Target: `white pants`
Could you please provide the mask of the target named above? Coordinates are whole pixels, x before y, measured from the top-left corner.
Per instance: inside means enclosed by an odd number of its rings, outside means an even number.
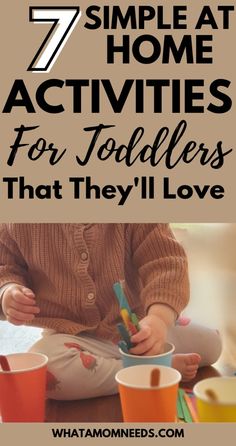
[[[48,368],[47,393],[48,398],[60,400],[74,400],[114,394],[118,391],[114,376],[122,367],[122,363],[119,352],[118,347],[110,341],[96,339],[90,336],[83,334],[76,336],[64,334],[59,334],[52,330],[45,330],[41,339],[31,347],[30,351],[44,353],[49,357]],[[202,356],[202,361],[201,365],[209,365],[215,363],[221,352],[221,342],[219,334],[216,330],[210,329],[191,323],[189,325],[172,327],[169,333],[168,340],[175,345],[175,353],[198,353]]]

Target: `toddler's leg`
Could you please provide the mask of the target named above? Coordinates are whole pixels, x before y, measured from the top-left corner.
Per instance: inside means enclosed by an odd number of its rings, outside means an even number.
[[[208,328],[188,321],[184,320],[184,323],[182,324],[180,319],[179,323],[175,326],[171,328],[168,334],[168,341],[172,342],[175,346],[175,353],[179,353],[184,354],[193,352],[199,354],[201,359],[199,366],[205,366],[214,364],[218,359],[221,353],[222,349],[222,344],[220,336],[217,330]]]
[[[49,357],[48,368],[47,391],[47,398],[61,400],[71,400],[88,398],[113,394],[118,392],[116,383],[114,378],[117,371],[121,369],[122,364],[117,347],[108,341],[104,341],[84,336],[75,336],[46,331],[43,336],[29,351],[44,353]]]

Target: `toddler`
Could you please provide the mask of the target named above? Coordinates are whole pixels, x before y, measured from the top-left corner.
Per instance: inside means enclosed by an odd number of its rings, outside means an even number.
[[[117,344],[119,337],[116,325],[120,320],[119,306],[113,290],[113,284],[121,279],[125,281],[125,293],[130,306],[139,319],[141,330],[130,338],[135,345],[129,352],[140,355],[154,355],[159,353],[167,340],[176,345],[172,365],[181,372],[183,380],[193,380],[199,366],[213,364],[218,358],[221,351],[221,342],[217,331],[198,326],[179,316],[187,304],[189,297],[189,281],[186,255],[182,247],[176,240],[168,224],[0,224],[0,275],[1,317],[16,325],[27,324],[44,328],[42,338],[32,346],[31,351],[44,353],[49,357],[47,390],[49,398],[60,399],[80,399],[117,393],[117,386],[114,377],[122,364]]]

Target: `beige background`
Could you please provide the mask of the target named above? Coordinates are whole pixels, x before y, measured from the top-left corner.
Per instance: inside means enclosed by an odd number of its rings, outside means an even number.
[[[114,114],[109,104],[102,95],[101,114],[92,115],[90,111],[90,89],[86,87],[83,97],[83,114],[72,114],[72,88],[56,89],[48,95],[53,103],[63,102],[66,112],[56,115],[48,114],[39,109],[35,101],[35,92],[38,85],[46,79],[97,79],[106,78],[111,79],[113,86],[119,91],[125,79],[172,79],[197,78],[205,80],[204,104],[208,105],[210,98],[208,87],[211,82],[219,77],[231,80],[230,95],[234,101],[235,95],[235,70],[234,66],[235,24],[235,13],[231,14],[231,30],[213,30],[209,27],[197,32],[214,34],[213,53],[214,65],[188,65],[184,62],[179,65],[172,63],[164,66],[159,61],[150,65],[141,65],[133,59],[131,65],[122,65],[118,57],[114,65],[106,65],[106,35],[115,31],[103,31],[100,27],[97,31],[86,30],[83,26],[86,19],[85,12],[49,74],[32,74],[26,70],[48,30],[48,25],[36,25],[28,21],[28,9],[32,2],[9,0],[4,6],[4,11],[1,15],[1,37],[2,57],[0,101],[2,110],[15,79],[23,79],[37,111],[37,114],[27,114],[24,108],[14,109],[11,114],[1,114],[0,197],[2,211],[0,217],[1,221],[43,222],[82,221],[112,222],[123,221],[135,222],[166,221],[222,221],[229,222],[235,220],[235,208],[232,204],[235,200],[235,151],[226,157],[224,166],[220,170],[215,170],[208,166],[202,167],[197,160],[189,164],[180,163],[175,169],[167,170],[162,162],[155,168],[138,162],[129,168],[122,164],[117,164],[112,158],[103,163],[94,156],[87,166],[82,168],[75,162],[75,156],[85,154],[89,139],[82,128],[100,123],[111,124],[117,126],[109,134],[115,138],[119,144],[127,143],[134,129],[141,125],[145,127],[145,133],[142,142],[152,144],[159,129],[164,125],[170,127],[171,133],[182,118],[188,120],[188,129],[182,140],[185,144],[192,139],[205,143],[212,153],[218,140],[223,140],[224,149],[234,148],[233,128],[235,120],[234,104],[230,112],[222,115],[213,114],[207,111],[203,114],[171,114],[169,104],[170,96],[166,95],[163,114],[152,114],[152,89],[149,88],[146,98],[146,113],[137,115],[134,111],[134,95],[128,98],[122,114]],[[73,199],[73,186],[67,181],[70,176],[82,177],[91,176],[94,184],[102,186],[121,184],[125,186],[133,182],[134,176],[155,176],[156,196],[154,200],[140,200],[139,190],[132,191],[124,206],[117,206],[118,198],[111,200],[87,200],[83,198],[79,200]],[[13,129],[23,123],[27,125],[40,125],[40,129],[24,137],[25,142],[33,144],[40,136],[61,149],[67,148],[67,152],[63,159],[55,167],[49,166],[47,155],[36,162],[29,161],[26,149],[19,150],[14,167],[7,167],[7,160],[10,153],[10,147],[16,135]],[[17,188],[13,200],[7,199],[6,184],[2,183],[2,177],[16,177],[25,176],[26,185],[52,184],[55,179],[59,179],[63,185],[63,200],[18,199]],[[215,200],[209,196],[201,200],[195,197],[188,200],[165,200],[162,196],[162,182],[164,175],[170,178],[171,192],[175,192],[177,187],[183,184],[197,184],[201,186],[219,184],[225,188],[225,199]],[[188,29],[172,31],[178,41],[183,33],[197,34],[193,27],[205,2],[187,2],[188,10]],[[217,11],[217,4],[234,4],[227,1],[209,1],[219,25],[222,25],[222,14]],[[145,32],[157,36],[161,42],[162,31],[157,31],[154,20],[151,25],[146,28]],[[180,3],[167,0],[165,4],[166,20],[171,19],[173,4]],[[114,33],[118,35],[130,32],[132,39],[143,31],[119,30]],[[93,2],[81,0],[79,4],[83,10]],[[51,6],[65,5],[65,1],[50,1]],[[123,7],[135,3],[122,0],[118,4]],[[49,5],[47,1],[36,2],[38,6]],[[156,2],[143,2],[145,4],[156,6]],[[100,0],[100,6],[108,3]],[[181,143],[176,151],[181,151]],[[118,3],[109,1],[110,5]]]
[[[213,441],[216,446],[223,444],[226,439],[228,446],[234,445],[235,429],[234,423],[226,423],[218,424],[214,423],[186,424],[169,424],[165,426],[158,424],[150,424],[143,426],[140,424],[125,424],[119,423],[102,425],[102,429],[117,428],[126,429],[136,428],[169,429],[184,428],[184,438],[152,438],[148,439],[136,438],[122,439],[114,438],[77,438],[75,435],[74,438],[53,439],[51,430],[52,428],[79,429],[86,429],[101,428],[101,424],[93,424],[81,423],[79,426],[72,423],[34,425],[18,423],[11,426],[6,423],[0,427],[1,439],[8,441],[8,444],[14,444],[14,440],[18,444],[31,445],[33,440],[35,446],[43,444],[49,445],[54,444],[61,445],[67,442],[74,445],[79,443],[80,445],[95,444],[103,446],[105,444],[113,445],[127,444],[133,446],[139,444],[156,444],[173,445],[178,444],[182,446],[205,444],[212,444]]]

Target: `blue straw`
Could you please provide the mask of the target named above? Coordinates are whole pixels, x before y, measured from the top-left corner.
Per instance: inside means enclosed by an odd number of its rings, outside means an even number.
[[[117,327],[122,338],[125,342],[127,346],[128,349],[132,348],[133,346],[132,342],[131,342],[129,334],[126,328],[123,324],[124,323],[119,323],[118,322]]]
[[[121,309],[126,308],[130,316],[131,313],[131,310],[124,293],[123,290],[122,286],[120,282],[118,282],[113,285],[113,288],[119,303]]]
[[[122,340],[118,342],[118,344],[121,350],[125,353],[129,353],[129,352],[126,342],[123,340]]]

